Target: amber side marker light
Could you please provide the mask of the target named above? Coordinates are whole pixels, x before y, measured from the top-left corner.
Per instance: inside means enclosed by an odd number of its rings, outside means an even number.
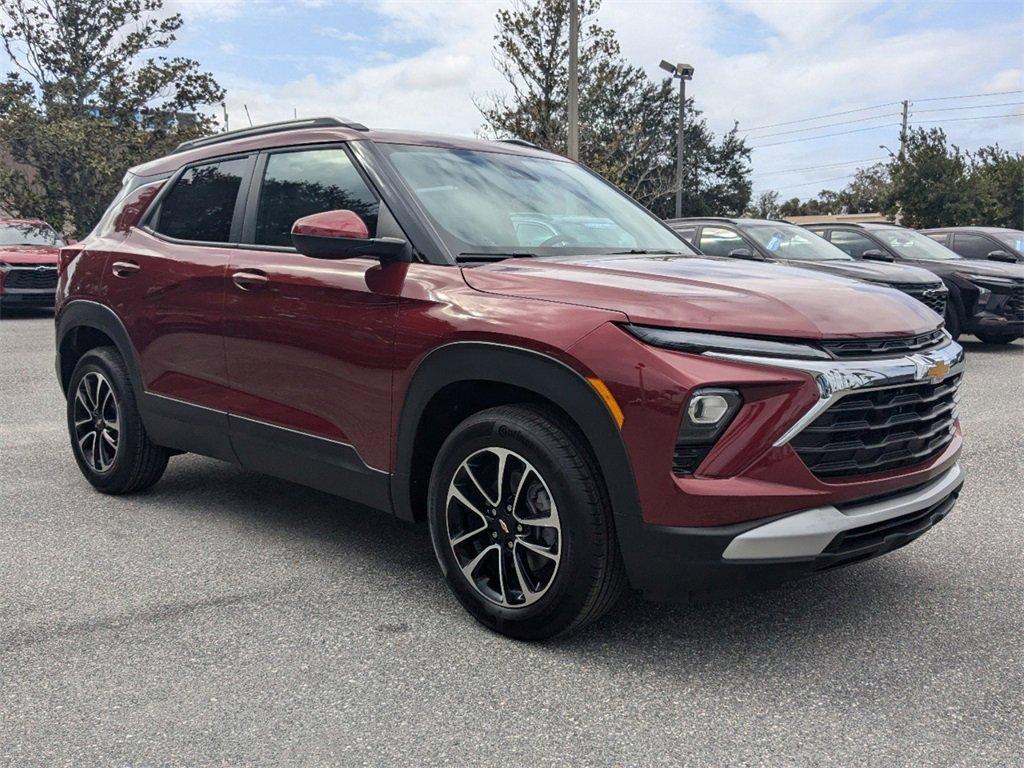
[[[624,415],[613,395],[603,381],[598,378],[587,378],[588,382],[601,398],[605,404],[620,430],[624,421]]]

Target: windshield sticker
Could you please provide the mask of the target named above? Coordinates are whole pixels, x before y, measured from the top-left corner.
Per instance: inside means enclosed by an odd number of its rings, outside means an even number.
[[[779,233],[775,233],[769,241],[766,246],[769,251],[775,252],[779,249],[783,241],[783,236]]]

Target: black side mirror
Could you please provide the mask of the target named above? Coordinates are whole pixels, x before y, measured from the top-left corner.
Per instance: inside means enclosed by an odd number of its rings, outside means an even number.
[[[867,260],[883,262],[893,262],[896,260],[892,256],[878,249],[871,249],[862,253],[861,258]]]
[[[989,260],[1001,262],[1014,263],[1018,261],[1017,257],[1007,251],[999,249],[989,252],[986,257]]]
[[[730,251],[728,257],[749,260],[765,261],[765,259],[759,254],[754,253],[750,248],[738,248]]]

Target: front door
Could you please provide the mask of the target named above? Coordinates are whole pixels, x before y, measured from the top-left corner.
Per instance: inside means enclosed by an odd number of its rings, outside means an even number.
[[[233,395],[229,410],[230,437],[241,462],[250,468],[301,482],[376,506],[386,506],[391,438],[390,434],[393,346],[399,299],[392,278],[404,274],[405,264],[382,265],[374,259],[325,260],[302,256],[291,247],[290,229],[295,219],[324,210],[351,209],[364,218],[372,237],[376,235],[380,204],[343,146],[267,152],[257,162],[243,229],[243,245],[232,254],[227,270],[224,333],[228,373]]]

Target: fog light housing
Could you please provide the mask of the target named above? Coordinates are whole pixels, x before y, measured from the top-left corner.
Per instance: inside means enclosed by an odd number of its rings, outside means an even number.
[[[742,405],[742,397],[737,390],[726,388],[702,388],[693,391],[686,404],[677,437],[673,463],[673,472],[678,475],[693,474],[729,425]]]

